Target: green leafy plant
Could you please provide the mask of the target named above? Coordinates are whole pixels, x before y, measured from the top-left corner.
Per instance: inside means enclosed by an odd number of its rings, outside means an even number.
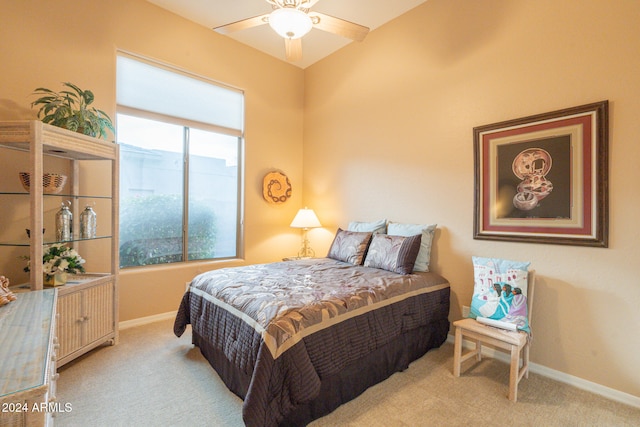
[[[39,105],[38,118],[45,123],[94,137],[107,138],[107,130],[115,132],[113,124],[110,118],[105,112],[94,107],[88,107],[94,102],[94,94],[89,90],[83,90],[71,83],[67,82],[62,84],[68,88],[59,92],[44,88],[36,88],[33,94],[41,97],[31,103],[32,108]]]
[[[120,211],[120,267],[126,267],[159,264],[183,261],[182,250],[183,245],[182,232],[182,199],[175,195],[147,195],[128,198],[121,200]],[[215,257],[215,249],[217,229],[216,216],[210,207],[203,203],[192,200],[189,209],[189,244],[188,248],[189,260],[208,259]]]

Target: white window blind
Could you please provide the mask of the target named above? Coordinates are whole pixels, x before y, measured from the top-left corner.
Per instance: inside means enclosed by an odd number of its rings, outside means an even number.
[[[117,101],[118,105],[211,125],[227,129],[229,133],[238,136],[242,136],[244,119],[244,95],[241,90],[218,84],[209,80],[200,79],[164,69],[161,65],[148,63],[122,55],[117,56]]]

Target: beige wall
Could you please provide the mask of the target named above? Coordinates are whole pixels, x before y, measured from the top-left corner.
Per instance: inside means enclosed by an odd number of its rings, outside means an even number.
[[[640,3],[634,0],[559,1],[555,0],[431,0],[370,34],[362,44],[352,44],[305,71],[304,164],[304,198],[330,230],[351,220],[388,220],[439,224],[433,257],[436,270],[448,278],[452,285],[451,321],[461,317],[461,305],[468,305],[472,296],[472,254],[531,261],[538,274],[533,323],[534,339],[531,358],[534,363],[640,397],[640,375],[636,361],[640,350],[640,260],[637,192],[640,124]],[[609,249],[567,246],[479,241],[472,239],[474,202],[473,127],[608,99],[610,103],[610,245]],[[332,233],[320,231],[310,235],[316,246],[328,248]]]
[[[36,87],[61,88],[60,82],[70,81],[95,92],[97,106],[115,117],[115,58],[117,49],[140,54],[246,90],[245,257],[247,263],[274,261],[298,251],[301,234],[287,227],[302,203],[302,156],[303,72],[298,68],[263,54],[215,33],[209,29],[192,23],[142,0],[116,0],[107,2],[66,0],[52,2],[41,0],[0,0],[0,120],[33,119],[36,112],[29,107],[34,98],[30,95]],[[237,265],[237,263],[192,264],[188,267],[164,267],[122,272],[120,278],[120,320],[128,320],[177,310],[185,283],[198,272],[220,266]],[[292,198],[282,206],[268,205],[262,198],[262,177],[272,169],[282,170],[290,177],[293,188]],[[15,284],[27,280],[16,251],[0,249],[0,274],[7,274]],[[3,149],[0,160],[3,170],[2,178],[14,180],[18,186],[17,171],[21,166],[14,165]],[[5,174],[7,168],[16,170]]]
[[[513,0],[496,1],[433,0],[371,33],[363,43],[352,44],[304,72],[139,0],[118,0],[107,2],[0,0],[0,64],[0,120],[33,118],[30,93],[37,86],[56,88],[63,80],[94,90],[99,106],[113,115],[115,108],[115,51],[121,49],[154,58],[247,90],[245,230],[246,263],[273,261],[297,251],[300,235],[287,226],[303,202],[315,209],[325,227],[308,233],[316,252],[325,253],[337,226],[345,226],[351,219],[372,220],[384,217],[396,221],[439,223],[433,258],[434,268],[452,282],[452,321],[460,317],[460,306],[469,302],[472,289],[472,254],[532,261],[539,275],[534,311],[532,359],[535,363],[640,397],[636,355],[640,353],[640,291],[638,266],[640,230],[635,221],[639,205],[633,183],[640,181],[639,154],[640,60],[638,53],[640,6],[635,0],[541,1]],[[610,158],[610,249],[477,241],[472,239],[473,209],[472,127],[606,99],[610,101],[611,129]],[[121,273],[120,320],[128,320],[176,310],[184,285],[195,273],[224,264],[161,267]],[[292,200],[281,206],[268,205],[261,199],[261,178],[270,169],[281,169],[291,177],[294,188]],[[15,271],[15,257],[0,251],[0,271]],[[3,171],[14,166],[2,156]]]

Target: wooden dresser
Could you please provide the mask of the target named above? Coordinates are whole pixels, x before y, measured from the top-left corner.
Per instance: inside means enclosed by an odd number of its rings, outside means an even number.
[[[52,426],[54,413],[60,412],[55,397],[57,339],[56,334],[56,314],[57,292],[56,288],[36,291],[19,293],[17,300],[0,307],[0,426]]]

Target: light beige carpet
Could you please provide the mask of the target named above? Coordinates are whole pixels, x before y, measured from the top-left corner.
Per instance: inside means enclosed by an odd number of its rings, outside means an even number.
[[[453,347],[449,343],[412,363],[406,372],[397,373],[327,416],[312,423],[313,427],[340,426],[366,427],[417,426],[640,426],[640,409],[620,404],[535,374],[520,382],[518,403],[512,403],[506,397],[508,385],[508,365],[488,358],[459,378],[454,378],[451,372]],[[118,346],[100,348],[60,368],[57,396],[59,402],[70,404],[71,412],[56,414],[55,426],[102,427],[107,426],[243,426],[241,411],[242,401],[227,390],[222,382],[197,349],[190,344],[190,329],[179,339],[172,334],[172,321],[163,321],[121,331]]]

